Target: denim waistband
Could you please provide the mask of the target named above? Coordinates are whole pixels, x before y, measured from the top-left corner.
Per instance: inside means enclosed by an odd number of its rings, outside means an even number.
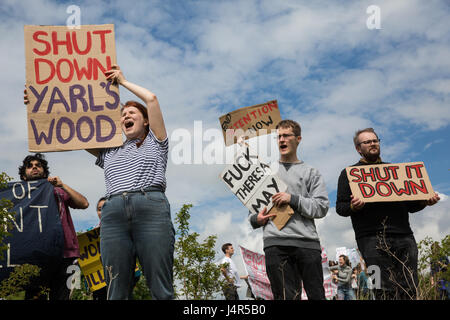
[[[141,193],[144,194],[147,192],[164,192],[163,188],[159,186],[151,186],[153,187],[142,188],[134,190],[116,193],[115,194],[107,195],[106,198],[107,199],[109,200],[110,198],[118,196],[125,196],[129,194],[137,193]]]

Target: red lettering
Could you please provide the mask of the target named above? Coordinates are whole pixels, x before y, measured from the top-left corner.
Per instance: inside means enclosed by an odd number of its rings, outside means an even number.
[[[417,164],[415,165],[410,165],[405,167],[406,171],[407,177],[411,179],[412,178],[411,169],[411,168],[415,170],[417,178],[422,178],[422,174],[420,168],[424,167],[423,166],[423,164]]]
[[[365,198],[369,198],[374,196],[375,194],[375,189],[369,184],[363,183],[358,184],[359,187],[362,195]],[[369,192],[366,192],[366,189],[369,189]]]
[[[364,169],[365,168],[361,168],[360,170],[362,175],[363,181],[366,182],[367,182],[367,177],[370,177],[374,183],[376,180],[373,168],[371,168],[369,169],[369,173],[366,173]]]
[[[91,80],[92,76],[92,68],[93,64],[92,62],[92,58],[88,58],[87,61],[87,65],[86,67],[82,67],[80,68],[76,59],[74,59],[74,69],[78,80],[80,80],[84,77],[83,76],[88,80]]]
[[[356,182],[357,183],[362,181],[361,175],[360,177],[357,173],[359,170],[358,168],[352,168],[349,173],[352,176],[358,179],[353,179],[352,182]]]
[[[408,181],[404,181],[404,188],[398,188],[397,190],[397,187],[394,182],[390,182],[390,185],[392,189],[396,195],[400,196],[403,194],[408,195],[412,194],[410,192],[410,185],[409,187]]]
[[[42,39],[37,38],[42,35],[48,36],[48,34],[44,31],[36,31],[33,35],[32,37],[35,42],[37,42],[41,43],[45,45],[45,49],[41,51],[35,48],[33,50],[34,53],[41,56],[49,54],[51,50],[51,46],[49,42]]]
[[[43,84],[47,83],[54,77],[55,73],[55,67],[51,61],[46,59],[40,58],[36,58],[34,62],[35,75],[36,83],[39,84]],[[49,75],[46,79],[42,80],[41,77],[41,73],[40,64],[41,62],[45,63],[49,66],[50,70],[50,74]]]
[[[72,63],[67,59],[59,59],[56,66],[56,73],[59,80],[64,83],[67,83],[71,81],[73,77],[74,71],[74,69]],[[61,74],[61,64],[64,62],[68,65],[69,69],[69,71],[68,76],[64,78]]]
[[[262,109],[263,113],[265,113],[269,112],[269,109],[267,105],[263,106]]]
[[[384,182],[377,182],[376,185],[376,189],[378,194],[383,197],[389,197],[392,193],[392,191],[388,184],[387,184]],[[385,187],[387,190],[386,194],[385,192],[384,194],[381,190],[381,186]]]
[[[65,40],[58,40],[57,37],[58,36],[58,32],[54,31],[52,33],[52,37],[53,53],[54,55],[58,55],[58,46],[65,46],[67,51],[67,54],[71,55],[73,52],[72,45],[70,37],[70,32],[67,31],[65,34],[66,38]]]
[[[390,175],[387,167],[383,167],[384,175],[385,173],[384,177],[381,176],[380,171],[380,167],[375,167],[374,170],[378,179],[378,180],[382,181],[386,181],[390,179]]]
[[[420,180],[420,186],[414,182],[413,181],[409,181],[411,188],[411,190],[414,195],[417,194],[417,190],[425,194],[428,194],[428,191],[424,180]]]
[[[247,115],[243,117],[243,119],[245,123],[246,124],[250,122],[251,122],[250,116],[248,113]]]
[[[392,177],[394,180],[398,180],[397,170],[399,169],[399,166],[388,166],[387,168],[391,171]]]
[[[78,44],[77,38],[77,34],[74,30],[72,33],[72,41],[74,50],[80,55],[83,55],[88,54],[92,47],[91,33],[89,32],[87,32],[86,37],[86,47],[84,50],[80,50]]]
[[[105,53],[106,43],[105,39],[105,35],[112,32],[112,30],[96,30],[98,31],[93,31],[93,34],[99,35],[100,36],[101,46],[101,53]]]
[[[112,69],[111,57],[110,56],[106,56],[106,68],[99,62],[97,58],[93,58],[93,62],[92,60],[93,66],[93,78],[94,80],[98,80],[98,69],[99,71],[99,68],[104,75],[106,71]]]

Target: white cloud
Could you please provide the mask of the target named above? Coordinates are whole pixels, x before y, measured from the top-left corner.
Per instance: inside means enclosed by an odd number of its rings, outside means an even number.
[[[352,142],[354,131],[366,127],[374,127],[382,138],[382,158],[388,161],[398,161],[423,156],[424,146],[417,144],[414,134],[425,135],[428,142],[447,137],[450,119],[448,77],[450,69],[448,32],[450,24],[446,2],[400,1],[380,1],[376,4],[381,8],[381,30],[367,30],[366,25],[366,9],[370,2],[337,2],[324,1],[260,1],[190,2],[181,7],[162,1],[138,1],[131,6],[123,1],[80,2],[83,24],[115,23],[118,61],[128,79],[155,92],[160,102],[170,136],[176,129],[183,128],[193,135],[194,120],[202,120],[203,129],[219,128],[218,116],[237,108],[277,99],[283,117],[298,120],[302,126],[303,137],[298,156],[323,173],[331,198],[335,196],[338,175],[343,168],[359,159]],[[27,136],[26,115],[21,95],[25,79],[23,33],[23,24],[65,24],[67,5],[45,0],[28,2],[2,1],[0,17],[0,39],[2,67],[0,134],[0,169],[17,178],[17,168],[27,153]],[[183,203],[194,203],[193,227],[205,234],[214,230],[219,236],[218,244],[224,241],[245,245],[252,250],[262,252],[262,230],[252,231],[246,219],[246,210],[218,178],[223,165],[176,165],[169,159],[167,174],[168,185],[167,194],[172,206],[172,217]],[[96,223],[95,202],[105,191],[102,170],[94,165],[95,159],[85,151],[47,153],[52,173],[58,175],[73,188],[86,195],[91,205],[87,211],[73,211],[75,226],[85,228]],[[332,207],[326,218],[317,222],[320,238],[331,255],[334,246],[355,246],[350,219],[339,217]],[[443,201],[411,217],[411,223],[418,238],[427,235],[439,237],[449,232],[449,221],[445,218],[448,201]],[[444,167],[449,156],[447,152],[431,156]],[[448,188],[447,178],[441,174],[433,183]],[[135,98],[124,89],[120,89],[122,101]],[[218,142],[202,141],[203,150],[209,144]],[[276,160],[276,153],[272,152],[269,160]],[[176,144],[175,140],[170,142],[171,151]]]

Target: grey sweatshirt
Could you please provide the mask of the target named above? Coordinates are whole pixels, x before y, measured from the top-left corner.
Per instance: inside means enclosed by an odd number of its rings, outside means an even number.
[[[338,285],[341,286],[351,287],[352,268],[346,265],[342,266],[338,265],[334,266],[331,266],[329,271],[338,270],[337,281],[338,279]]]
[[[290,206],[294,209],[294,214],[283,228],[280,231],[270,219],[263,228],[263,236],[264,248],[272,246],[291,246],[315,249],[321,250],[320,243],[315,224],[313,219],[323,218],[327,214],[329,207],[329,201],[325,183],[321,175],[318,170],[302,162],[289,164],[288,169],[281,162],[277,174],[281,180],[285,182],[288,187],[286,192],[291,194]],[[249,213],[249,221],[254,229],[261,227],[256,222],[257,214]]]

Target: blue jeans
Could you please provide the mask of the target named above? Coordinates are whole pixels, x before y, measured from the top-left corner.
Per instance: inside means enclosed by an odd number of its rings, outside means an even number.
[[[355,293],[351,286],[345,286],[347,285],[341,286],[338,285],[337,293],[338,299],[339,300],[355,300],[356,298]]]
[[[138,258],[153,299],[173,299],[174,294],[173,285],[173,259],[175,234],[170,214],[170,206],[164,193],[155,189],[151,191],[127,192],[109,197],[102,208],[100,236],[101,240],[100,244],[102,261],[104,268],[106,284],[109,284],[108,291],[109,300],[126,299],[131,299],[134,281],[134,272],[136,265],[136,257]]]

